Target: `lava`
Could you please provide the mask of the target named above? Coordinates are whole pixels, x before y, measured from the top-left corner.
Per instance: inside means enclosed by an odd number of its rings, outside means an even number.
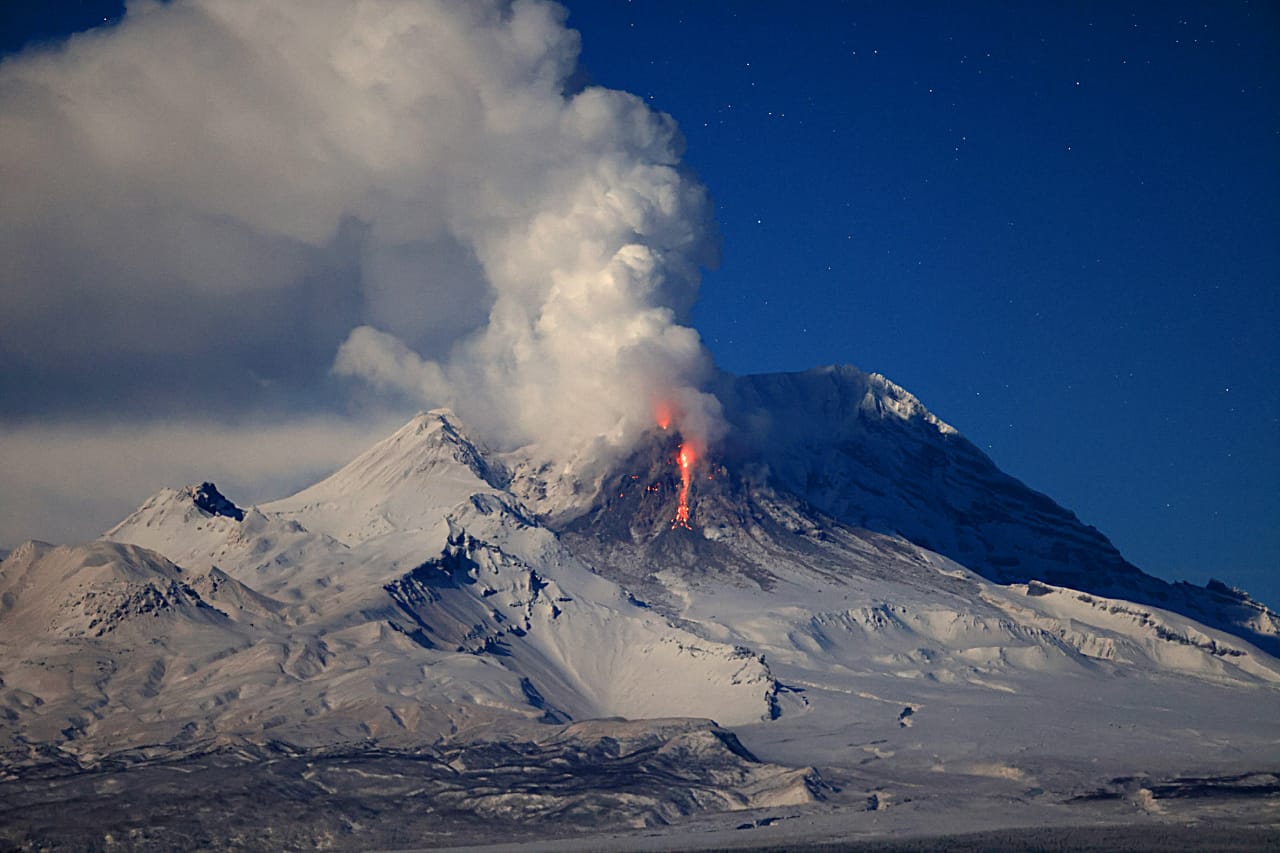
[[[690,511],[688,499],[693,473],[692,469],[696,456],[692,446],[688,441],[681,443],[677,457],[681,478],[681,489],[679,495],[677,512],[672,524],[672,528],[681,527],[691,530],[690,517]]]
[[[672,529],[679,527],[692,530],[689,496],[694,474],[693,468],[698,454],[694,443],[682,437],[676,457],[676,463],[679,467],[681,480],[677,511],[672,523]],[[660,429],[666,431],[681,417],[678,408],[669,401],[657,400],[654,405],[654,418]],[[657,488],[653,486],[650,490]]]

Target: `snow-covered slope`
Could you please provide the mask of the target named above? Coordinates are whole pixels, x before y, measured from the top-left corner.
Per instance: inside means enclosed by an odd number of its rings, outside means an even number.
[[[951,558],[996,581],[1044,581],[1121,586],[1139,576],[1099,531],[1082,524],[1071,512],[998,470],[980,450],[931,414],[912,395],[877,374],[864,374],[848,366],[821,368],[800,373],[726,378],[719,391],[733,424],[739,452],[750,454],[768,466],[770,481],[835,518],[860,527],[894,533]]]
[[[0,729],[9,754],[31,763],[55,749],[85,763],[128,750],[188,750],[233,742],[243,749],[416,748],[424,744],[489,743],[520,730],[527,754],[560,754],[590,730],[586,764],[612,761],[626,738],[661,756],[727,764],[722,786],[695,796],[717,808],[752,802],[759,785],[795,803],[825,794],[813,773],[754,765],[750,752],[668,718],[710,718],[735,730],[765,760],[847,774],[869,761],[891,762],[895,773],[962,773],[1016,780],[1105,757],[1112,772],[1197,732],[1187,754],[1213,765],[1228,741],[1267,756],[1280,741],[1280,618],[1228,586],[1166,585],[1127,563],[1101,534],[1007,475],[906,392],[881,377],[835,367],[803,374],[725,379],[719,392],[733,428],[692,469],[690,525],[676,524],[679,435],[656,428],[611,467],[545,459],[534,449],[498,454],[485,450],[447,410],[421,414],[337,472],[294,496],[244,509],[209,484],[161,491],[95,543],[65,549],[29,542],[0,562]],[[538,809],[523,793],[503,806],[523,815]],[[1089,733],[1046,741],[1044,725]],[[636,816],[643,797],[609,806]]]
[[[432,528],[440,523],[448,511],[475,495],[500,494],[506,474],[467,436],[454,414],[442,410],[420,414],[391,436],[378,443],[328,478],[290,497],[265,505],[262,510],[274,516],[300,521],[306,528],[332,537],[349,546],[386,534]]]
[[[4,607],[3,629],[13,640],[46,634],[61,638],[101,637],[114,633],[153,635],[181,624],[196,629],[226,630],[231,617],[210,605],[196,587],[237,595],[207,576],[196,576],[143,548],[100,541],[88,545],[56,547],[40,542],[26,542],[4,561],[0,584],[0,600]]]
[[[1261,605],[1227,589],[1162,582],[1128,563],[1101,532],[1082,523],[1073,513],[999,470],[979,449],[933,415],[908,392],[883,377],[847,366],[819,368],[800,373],[723,378],[717,390],[733,427],[729,452],[764,464],[774,487],[798,496],[823,513],[853,526],[891,533],[949,558],[998,583],[1040,581],[1181,613],[1280,654],[1280,620]]]
[[[196,709],[188,705],[195,697],[184,691],[165,690],[184,671],[196,670],[250,648],[261,634],[246,619],[274,620],[273,605],[220,574],[187,572],[156,554],[138,547],[105,542],[59,547],[28,541],[0,563],[0,656],[3,665],[0,705],[6,709],[5,734],[29,742],[70,742],[93,733],[97,750],[136,739],[140,726],[160,741],[178,737]],[[182,707],[181,722],[165,726],[163,708],[175,702]]]
[[[775,670],[785,661],[814,672],[868,665],[941,682],[988,685],[1001,678],[1052,671],[1175,671],[1216,681],[1280,683],[1280,661],[1238,637],[1171,611],[1033,581],[1028,584],[998,585],[949,559],[898,538],[848,526],[814,512],[805,501],[773,487],[765,471],[741,474],[723,465],[704,464],[693,491],[693,529],[672,524],[678,480],[673,477],[676,436],[657,435],[606,481],[595,504],[562,529],[563,542],[584,560],[678,622],[705,636],[762,652]]]
[[[200,507],[194,489],[163,491],[107,534],[110,539],[142,543],[192,567],[216,567],[289,605],[296,633],[324,637],[388,627],[434,656],[484,656],[522,687],[520,707],[559,720],[609,716],[642,717],[699,716],[737,724],[770,715],[775,683],[759,658],[729,645],[708,641],[670,624],[574,558],[501,487],[503,470],[466,437],[450,413],[425,413],[321,483],[289,498],[245,511],[241,522]]]

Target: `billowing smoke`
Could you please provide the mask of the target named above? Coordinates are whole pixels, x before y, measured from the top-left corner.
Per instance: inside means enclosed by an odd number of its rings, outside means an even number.
[[[697,333],[683,324],[714,243],[705,190],[680,168],[681,140],[673,121],[632,95],[580,84],[577,38],[560,6],[538,0],[180,0],[167,4],[139,1],[118,26],[74,38],[60,49],[28,52],[0,63],[0,278],[6,303],[0,315],[0,398],[38,409],[45,392],[83,403],[89,396],[154,405],[175,397],[229,412],[273,394],[339,410],[328,397],[357,385],[406,398],[421,406],[450,405],[489,441],[504,445],[624,445],[650,424],[659,401],[673,405],[690,433],[714,431],[717,403],[697,389],[709,366]]]

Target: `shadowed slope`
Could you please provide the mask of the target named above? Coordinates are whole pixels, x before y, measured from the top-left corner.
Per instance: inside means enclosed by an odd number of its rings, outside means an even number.
[[[1241,637],[1274,655],[1280,654],[1280,618],[1264,606],[1218,583],[1209,587],[1161,581],[1132,566],[1100,531],[1081,522],[1073,513],[1004,472],[958,432],[932,415],[914,396],[883,377],[842,365],[794,373],[722,378],[716,389],[733,428],[728,455],[764,463],[771,485],[801,497],[823,513],[858,527],[894,534],[951,559],[998,584],[1038,581],[1170,610]]]

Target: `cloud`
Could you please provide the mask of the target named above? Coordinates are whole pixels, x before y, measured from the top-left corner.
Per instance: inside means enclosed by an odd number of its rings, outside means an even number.
[[[134,0],[120,23],[0,61],[0,424],[22,424],[5,434],[5,491],[42,489],[37,462],[51,481],[83,494],[127,480],[131,496],[205,476],[165,454],[192,435],[192,420],[288,423],[328,415],[341,436],[359,429],[345,419],[380,398],[420,406],[449,404],[491,445],[616,450],[650,425],[658,401],[670,403],[688,432],[712,435],[718,422],[718,403],[699,389],[711,366],[696,332],[685,325],[702,267],[714,262],[716,241],[706,192],[680,165],[682,140],[673,121],[630,94],[579,84],[578,39],[560,6],[540,0],[173,0]],[[311,435],[300,425],[301,462],[273,470],[278,483],[319,459],[304,448],[347,446]],[[66,504],[46,495],[24,519],[39,528],[39,513]],[[197,458],[216,468],[220,445]],[[88,418],[128,427],[85,428]],[[140,465],[118,466],[127,448]]]
[[[333,369],[336,374],[361,377],[378,389],[398,392],[416,400],[446,402],[451,396],[448,382],[438,364],[424,360],[396,337],[368,326],[362,326],[353,330],[338,350]]]
[[[325,476],[400,425],[399,417],[358,421],[316,416],[288,421],[217,424],[201,421],[137,423],[106,426],[92,422],[0,427],[0,481],[4,487],[3,509],[0,513],[0,544],[10,547],[31,538],[57,542],[94,539],[164,486],[178,486],[212,480],[236,503],[252,504],[276,498]]]
[[[494,444],[558,443],[605,435],[622,442],[649,418],[654,396],[688,396],[691,408],[714,408],[691,393],[708,368],[697,334],[682,323],[714,245],[705,190],[679,166],[682,142],[673,121],[629,94],[593,87],[573,91],[579,40],[559,6],[536,0],[276,0],[177,0],[171,3],[134,2],[120,25],[78,36],[56,49],[27,52],[0,63],[0,252],[4,308],[0,319],[0,417],[26,416],[61,399],[64,410],[85,400],[130,411],[203,401],[223,412],[270,401],[249,385],[316,401],[335,392],[329,368],[426,403],[449,402]]]

